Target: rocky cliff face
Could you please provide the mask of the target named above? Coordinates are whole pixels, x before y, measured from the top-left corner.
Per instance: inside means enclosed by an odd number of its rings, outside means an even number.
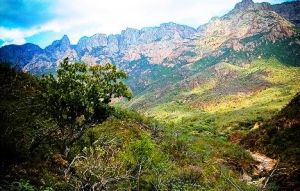
[[[199,31],[199,41],[197,44],[202,50],[202,54],[206,54],[216,50],[228,47],[233,48],[235,51],[248,50],[255,48],[261,41],[257,41],[253,38],[249,43],[243,43],[245,39],[253,37],[257,34],[261,36],[260,40],[266,40],[274,42],[280,38],[293,36],[295,33],[293,26],[290,22],[273,11],[271,6],[267,3],[254,4],[252,0],[244,0],[236,5],[234,9],[224,16],[220,18],[215,18]]]
[[[173,23],[166,23],[156,27],[152,27],[144,28],[140,30],[128,28],[117,35],[113,35],[97,34],[90,37],[85,37],[81,38],[76,46],[76,50],[80,58],[85,61],[91,61],[99,63],[108,62],[128,62],[141,59],[143,56],[148,58],[151,64],[164,64],[165,59],[173,56],[170,54],[177,52],[174,50],[184,44],[184,40],[192,38],[196,31],[196,30],[190,27]],[[175,55],[172,57],[177,57],[180,55]]]
[[[29,44],[18,46],[13,45],[5,46],[0,49],[0,60],[5,60],[16,64],[19,68],[36,73],[50,72],[55,71],[58,64],[63,58],[68,57],[72,60],[80,60],[90,63],[100,63],[111,62],[115,63],[124,69],[133,74],[144,72],[147,74],[152,73],[153,65],[157,65],[167,68],[179,68],[184,65],[188,65],[205,58],[223,56],[229,48],[237,52],[242,51],[251,51],[261,44],[262,42],[269,41],[273,43],[280,39],[293,36],[295,33],[294,25],[290,22],[298,22],[299,8],[299,2],[287,3],[273,6],[267,3],[255,3],[251,0],[244,0],[238,3],[232,11],[222,17],[213,19],[208,23],[199,27],[197,30],[188,26],[171,23],[166,23],[156,27],[148,27],[140,30],[129,28],[116,35],[96,34],[90,37],[82,37],[76,45],[71,45],[67,36],[55,41],[43,50],[35,45]]]

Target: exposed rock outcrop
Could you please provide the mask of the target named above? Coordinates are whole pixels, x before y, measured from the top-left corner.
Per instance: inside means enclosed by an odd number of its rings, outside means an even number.
[[[258,46],[262,43],[267,41],[274,42],[280,39],[293,36],[295,33],[294,25],[286,19],[298,20],[298,2],[272,6],[268,3],[255,3],[251,0],[244,0],[238,3],[232,11],[222,17],[215,17],[208,23],[199,27],[197,30],[191,27],[174,23],[164,23],[157,27],[149,27],[139,30],[131,28],[124,30],[119,34],[114,35],[96,34],[90,37],[82,37],[76,45],[71,45],[69,38],[65,35],[62,39],[54,41],[53,43],[44,49],[32,44],[27,44],[20,46],[10,45],[0,48],[0,60],[4,60],[13,63],[21,69],[35,73],[42,73],[55,71],[58,64],[63,58],[67,57],[71,60],[80,60],[90,63],[98,63],[113,62],[123,69],[128,71],[130,76],[136,77],[146,71],[152,72],[152,65],[157,65],[168,68],[178,68],[192,64],[199,60],[214,57],[220,57],[230,50],[237,52],[253,51]],[[225,58],[219,61],[227,61],[231,58]],[[286,11],[285,7],[291,8],[291,11]],[[281,13],[284,17],[280,16]]]

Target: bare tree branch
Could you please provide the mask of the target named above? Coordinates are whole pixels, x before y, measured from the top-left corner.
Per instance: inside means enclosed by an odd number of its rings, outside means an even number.
[[[83,159],[87,160],[87,157],[81,156],[76,156],[71,162],[68,167],[67,170],[66,168],[64,172],[65,176],[66,178],[66,176],[69,172],[74,162],[79,159]]]
[[[276,164],[269,176],[265,178],[265,180],[264,184],[261,188],[261,190],[264,190],[266,187],[270,179],[274,174],[277,169],[279,163],[279,159],[278,159]]]

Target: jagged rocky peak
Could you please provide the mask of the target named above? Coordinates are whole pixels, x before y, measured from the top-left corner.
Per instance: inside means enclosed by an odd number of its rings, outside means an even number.
[[[67,35],[64,35],[61,40],[61,42],[65,43],[69,43],[70,45],[70,41]]]
[[[164,30],[170,30],[174,32],[174,33],[177,32],[180,36],[182,38],[190,38],[195,34],[196,30],[196,29],[193,28],[188,26],[184,25],[177,24],[173,22],[168,22],[170,23],[164,23],[160,25],[160,29],[161,28]]]
[[[234,8],[229,14],[234,14],[242,12],[249,10],[272,10],[272,5],[270,3],[266,2],[259,3],[255,3],[251,0],[244,0],[236,4]]]
[[[68,57],[72,60],[73,59],[77,58],[77,54],[76,52],[71,45],[70,41],[67,35],[65,35],[59,40],[54,41],[51,45],[45,48],[45,52],[48,58],[59,63],[63,58]]]
[[[239,10],[243,10],[248,8],[252,6],[254,6],[255,3],[251,0],[242,0],[241,2],[236,4],[234,9]]]
[[[121,36],[123,43],[121,44],[127,45],[131,45],[140,43],[139,42],[140,32],[138,29],[132,28],[126,28],[126,30],[122,30],[121,35]]]
[[[121,41],[121,46],[136,45],[147,43],[151,43],[159,41],[170,40],[178,38],[190,38],[195,34],[196,30],[193,28],[188,26],[182,25],[181,25],[171,22],[167,23],[164,23],[159,26],[155,27],[147,27],[143,28],[140,30],[132,28],[126,28],[128,29],[122,31],[120,35]]]
[[[261,40],[266,40],[274,42],[279,39],[286,37],[290,37],[295,34],[295,31],[292,24],[274,11],[269,3],[255,3],[251,0],[244,0],[236,5],[232,11],[225,15],[219,18],[211,19],[209,23],[198,28],[198,35],[199,39],[197,42],[198,47],[201,47],[205,51],[209,50],[210,51],[218,49],[222,46],[226,47],[230,47],[237,51],[244,50],[245,46],[241,44],[241,40],[246,38],[253,37],[252,45],[256,46],[254,40]],[[260,35],[259,39],[257,37],[257,35]]]
[[[61,38],[60,43],[60,45],[64,47],[69,47],[71,44],[69,39],[67,35],[65,35]]]
[[[99,33],[89,37],[83,37],[78,41],[77,48],[78,51],[86,50],[91,51],[93,48],[98,47],[102,47],[107,46],[108,42],[108,40],[107,35]]]
[[[59,40],[57,40],[53,42],[50,46],[46,47],[46,50],[48,50],[52,51],[53,49],[57,49],[61,51],[68,50],[66,49],[70,48],[71,44],[69,39],[67,35],[65,35]]]
[[[187,26],[182,25],[172,22],[167,22],[169,23],[164,23],[160,24],[160,28],[169,29],[174,29],[172,30],[176,29],[187,28]]]

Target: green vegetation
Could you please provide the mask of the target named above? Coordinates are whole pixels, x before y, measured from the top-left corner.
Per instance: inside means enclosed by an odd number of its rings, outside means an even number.
[[[222,17],[212,19],[208,24],[201,26],[196,30],[171,23],[159,27],[139,30],[125,30],[120,35],[106,36],[101,34],[82,38],[77,45],[71,45],[67,36],[44,49],[31,44],[6,46],[2,48],[1,58],[12,60],[17,63],[0,63],[0,190],[34,191],[75,190],[85,191],[106,190],[192,190],[229,190],[247,191],[270,190],[294,190],[299,188],[300,157],[300,79],[300,40],[299,29],[272,11],[269,4],[254,5],[250,0],[239,3],[234,10]],[[87,64],[80,62],[71,63],[67,58],[57,68],[55,63],[64,55],[69,55],[75,58],[100,63],[104,60],[114,60],[131,74],[128,79],[126,72],[111,64]],[[25,70],[30,70],[31,74],[8,67],[16,66]]]
[[[180,85],[175,84],[167,94],[152,92],[146,93],[134,98],[128,105],[146,112],[149,116],[153,116],[161,120],[178,123],[182,121],[192,121],[197,124],[206,121],[213,121],[212,125],[216,127],[237,128],[241,128],[241,123],[249,123],[253,126],[256,121],[263,121],[270,118],[284,106],[285,106],[296,93],[300,91],[300,83],[298,77],[300,70],[298,67],[284,65],[276,59],[271,58],[269,59],[257,59],[248,64],[242,66],[226,63],[221,63],[203,70],[189,78]],[[179,86],[188,88],[175,88]],[[138,106],[143,104],[144,108]]]
[[[226,53],[219,58],[207,57],[194,64],[190,69],[190,74],[186,79],[170,81],[162,86],[154,85],[139,93],[130,101],[125,103],[126,106],[139,110],[148,116],[166,122],[179,132],[189,132],[183,142],[187,143],[190,138],[200,133],[201,143],[194,140],[189,148],[194,146],[198,148],[204,146],[203,150],[207,151],[212,148],[212,153],[217,152],[222,153],[222,151],[229,152],[232,143],[223,148],[222,144],[228,141],[238,143],[241,139],[244,146],[254,151],[258,151],[276,159],[280,158],[279,168],[288,169],[277,172],[268,185],[268,189],[275,190],[282,188],[298,188],[297,177],[299,170],[299,164],[294,161],[299,161],[299,152],[298,129],[299,125],[295,125],[291,129],[270,121],[281,121],[273,118],[281,111],[300,90],[298,61],[290,53],[299,48],[298,44],[290,43],[289,47],[283,48],[290,39],[286,39],[273,43],[267,43],[250,53],[240,52],[229,52],[227,56],[237,56],[234,58],[230,57],[231,63],[221,61],[226,57]],[[287,120],[286,116],[293,116],[286,124],[297,123],[298,110],[291,115],[283,111],[282,119]],[[299,107],[299,103],[294,101],[294,107]],[[211,154],[208,160],[214,160]],[[262,128],[255,131],[258,126]],[[220,144],[220,139],[225,142]],[[218,157],[224,159],[224,155]],[[235,160],[234,164],[239,164]],[[239,149],[234,151],[238,153]],[[244,157],[243,161],[247,161]]]
[[[82,185],[82,179],[86,180],[90,172],[92,175],[86,183],[90,186],[98,184],[103,186],[103,189],[114,190],[120,188],[127,188],[135,190],[206,190],[219,188],[233,190],[233,186],[225,178],[229,178],[242,188],[249,190],[255,190],[256,186],[249,186],[239,180],[238,172],[242,169],[251,172],[250,164],[252,160],[248,153],[238,146],[227,143],[223,137],[210,129],[196,129],[188,127],[161,124],[157,121],[142,116],[135,112],[126,110],[120,108],[116,108],[114,114],[105,122],[90,129],[88,129],[84,135],[72,152],[76,153],[81,150],[81,154],[84,158],[74,163],[77,172],[88,172],[79,179],[71,174],[67,176],[79,185]]]
[[[154,81],[158,74],[144,74],[152,76],[151,86],[139,89],[138,94],[131,101],[111,104],[113,98],[123,97],[130,98],[131,94],[123,80],[128,76],[112,64],[89,66],[83,63],[69,63],[68,59],[61,63],[56,77],[51,75],[38,77],[1,65],[1,98],[0,102],[1,120],[1,152],[6,154],[1,156],[0,189],[7,190],[125,190],[198,190],[259,190],[259,183],[255,182],[261,175],[254,177],[254,181],[245,180],[245,175],[252,175],[255,170],[255,162],[248,151],[243,146],[291,162],[296,161],[299,154],[295,128],[283,128],[269,120],[279,121],[287,116],[295,116],[295,109],[282,111],[278,118],[273,118],[300,90],[300,83],[298,79],[300,68],[283,63],[275,57],[257,58],[245,64],[222,62],[208,66],[195,73],[193,68],[181,70],[192,75],[186,78],[170,75],[175,70],[179,72],[180,68],[161,70],[162,82]],[[280,166],[294,173],[287,177],[289,181],[295,179],[298,167],[297,163],[290,165],[284,163]],[[275,190],[277,184],[281,186],[282,175],[268,183],[268,190]],[[259,130],[251,129],[256,124],[267,123]],[[129,110],[127,106],[140,110],[143,115],[133,110]],[[158,71],[161,66],[153,66]],[[293,156],[291,160],[287,160],[289,156]],[[295,186],[293,181],[288,184]],[[291,124],[292,119],[285,124]],[[238,145],[242,139],[242,146]]]
[[[110,108],[108,104],[110,103],[112,98],[125,97],[130,98],[131,94],[126,85],[119,80],[127,77],[125,72],[117,70],[115,66],[111,64],[101,65],[96,65],[89,67],[83,63],[78,63],[70,64],[67,58],[61,64],[56,77],[51,75],[42,77],[40,81],[41,87],[40,100],[43,104],[43,110],[58,127],[62,142],[62,149],[66,149],[70,145],[83,134],[84,130],[88,128],[95,123],[104,121],[109,115]]]
[[[110,81],[111,78],[101,78],[111,73],[116,80],[125,75],[115,75],[117,70],[111,65],[106,65],[97,68],[97,74],[85,71],[89,69],[81,64],[69,64],[66,59],[60,68],[57,78],[52,76],[37,78],[25,73],[2,66],[1,71],[1,77],[3,81],[1,92],[2,97],[1,102],[1,152],[10,151],[12,154],[1,155],[3,164],[1,168],[1,189],[26,190],[93,190],[113,190],[127,188],[133,190],[213,190],[217,189],[234,190],[235,186],[247,190],[256,190],[256,185],[248,185],[240,179],[240,172],[245,171],[251,173],[252,169],[251,164],[252,160],[248,152],[237,145],[228,143],[225,136],[207,124],[203,124],[196,126],[189,124],[165,124],[151,118],[147,118],[133,111],[109,106],[108,115],[95,116],[91,111],[96,109],[99,105],[90,105],[83,99],[88,95],[93,99],[93,95],[103,101],[103,83],[112,86],[108,82],[119,85],[115,80]],[[110,96],[129,95],[124,85],[120,92]],[[101,87],[94,83],[100,79],[104,79]],[[78,129],[83,124],[88,124],[88,128]],[[99,90],[94,92],[89,83]],[[62,146],[68,146],[68,154]],[[105,104],[108,102],[93,102],[97,104]],[[78,132],[83,134],[73,139]],[[68,136],[64,136],[62,132],[68,132]],[[74,140],[72,144],[64,141]],[[76,117],[73,111],[78,115],[81,121]],[[68,117],[60,117],[58,113]],[[85,109],[96,106],[94,109]],[[102,76],[101,71],[105,71]],[[90,95],[91,90],[94,94]]]

